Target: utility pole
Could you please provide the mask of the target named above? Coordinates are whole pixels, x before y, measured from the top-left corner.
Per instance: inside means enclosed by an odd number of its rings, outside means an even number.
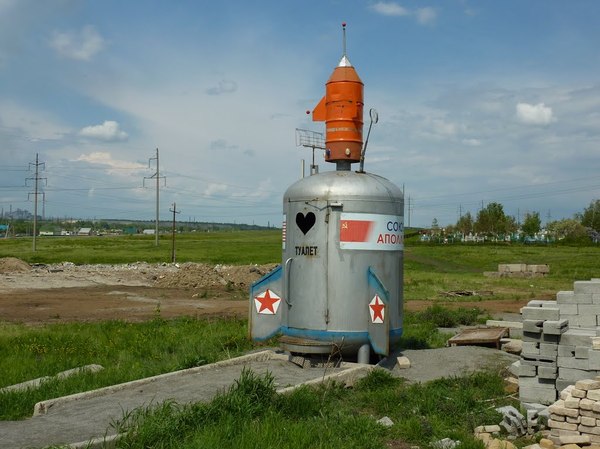
[[[176,208],[176,203],[173,203],[173,209],[169,209],[169,211],[173,213],[172,228],[172,263],[175,263],[176,259],[175,252],[175,246],[176,224],[176,214],[178,214],[182,211],[177,211]]]
[[[31,192],[27,195],[34,195],[34,207],[33,230],[33,240],[32,249],[34,253],[36,250],[37,218],[38,202],[38,189],[40,180],[47,180],[47,178],[43,178],[39,177],[39,170],[41,165],[43,170],[45,167],[45,163],[40,163],[38,154],[36,152],[36,159],[35,163],[29,163],[29,169],[33,165],[35,168],[35,176],[31,178],[26,178],[26,180],[34,180],[34,191],[32,194]]]
[[[408,196],[408,223],[407,227],[410,228],[411,226],[411,198],[412,197]]]
[[[161,178],[165,180],[165,186],[166,184],[166,177],[160,176],[159,163],[159,151],[156,147],[156,156],[152,158],[149,158],[149,169],[151,165],[151,161],[156,160],[156,173],[149,177],[144,177],[144,179],[156,179],[156,208],[155,231],[155,246],[159,247],[159,194],[160,180]]]

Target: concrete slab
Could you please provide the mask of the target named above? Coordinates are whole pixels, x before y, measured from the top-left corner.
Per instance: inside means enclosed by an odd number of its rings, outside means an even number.
[[[256,353],[200,367],[165,374],[83,393],[36,403],[36,416],[23,421],[0,421],[0,449],[33,448],[78,443],[84,447],[87,442],[94,439],[115,438],[114,431],[110,426],[112,422],[123,418],[125,412],[141,407],[172,400],[182,404],[210,400],[220,391],[227,389],[239,377],[242,370],[246,367],[259,374],[269,371],[274,377],[278,391],[284,392],[305,383],[315,383],[331,379],[352,381],[367,374],[374,366],[344,363],[338,367],[324,368],[301,367],[288,361],[289,356],[271,351]]]

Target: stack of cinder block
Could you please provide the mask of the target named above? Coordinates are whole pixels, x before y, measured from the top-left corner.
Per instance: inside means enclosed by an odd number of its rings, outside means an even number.
[[[550,438],[556,445],[600,443],[600,379],[583,379],[561,391],[559,400],[549,407],[550,417],[548,424],[551,430]]]
[[[544,264],[532,265],[523,264],[517,263],[519,264],[498,264],[498,271],[494,272],[484,272],[484,275],[488,277],[541,277],[546,276],[549,272],[549,266]]]
[[[560,311],[555,301],[530,301],[527,306],[522,309],[523,325],[523,343],[519,371],[519,393],[521,402],[533,402],[548,404],[555,401],[557,396],[556,387],[556,380],[558,376],[558,367],[557,363],[560,335],[568,330],[568,321],[560,318]]]
[[[523,348],[519,371],[520,401],[525,402],[537,402],[550,405],[556,398],[556,393],[582,379],[593,377],[600,374],[600,298],[600,279],[593,279],[589,281],[575,281],[573,291],[562,291],[558,293],[556,301],[531,301],[522,309],[523,321]]]

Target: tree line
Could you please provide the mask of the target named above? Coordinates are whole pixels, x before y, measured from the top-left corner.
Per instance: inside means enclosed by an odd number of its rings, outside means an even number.
[[[446,227],[446,234],[460,233],[464,235],[475,234],[492,238],[501,238],[519,233],[523,238],[534,237],[544,229],[547,236],[555,240],[578,241],[586,241],[590,239],[596,243],[600,242],[600,199],[595,199],[582,212],[575,214],[573,218],[551,221],[543,228],[539,212],[527,212],[520,224],[514,217],[505,214],[502,203],[493,202],[480,210],[474,218],[469,211],[460,217],[456,224]],[[435,228],[438,220],[434,219],[432,227]]]

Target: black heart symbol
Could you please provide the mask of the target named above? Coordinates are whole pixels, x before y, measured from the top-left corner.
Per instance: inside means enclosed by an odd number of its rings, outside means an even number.
[[[313,227],[316,221],[316,217],[313,212],[309,212],[305,215],[300,212],[296,214],[296,223],[305,236],[309,230]]]

